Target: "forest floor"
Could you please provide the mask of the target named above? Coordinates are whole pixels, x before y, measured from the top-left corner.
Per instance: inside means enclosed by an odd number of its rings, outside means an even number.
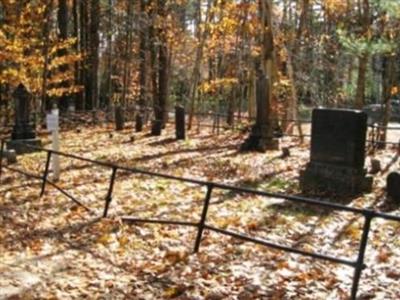
[[[206,188],[182,182],[118,171],[109,218],[101,218],[111,173],[110,169],[75,160],[61,158],[62,173],[58,184],[93,210],[88,212],[48,185],[44,196],[40,198],[40,181],[28,179],[21,175],[4,170],[0,187],[0,299],[208,299],[347,299],[351,288],[353,268],[287,253],[205,231],[199,253],[192,254],[196,233],[196,228],[168,225],[125,224],[121,220],[121,216],[170,219],[198,222],[200,216]],[[175,141],[173,127],[168,127],[161,137],[151,137],[143,133],[133,133],[131,128],[118,133],[104,125],[61,132],[61,151],[85,157],[182,177],[194,178],[288,194],[300,194],[298,182],[299,172],[309,160],[309,140],[302,145],[294,138],[281,139],[281,146],[290,148],[290,156],[282,158],[281,151],[270,151],[266,153],[242,153],[237,150],[247,135],[238,132],[224,131],[217,135],[207,129],[190,132],[186,141]],[[210,225],[266,239],[280,244],[354,260],[356,256],[364,218],[353,214],[300,205],[279,199],[215,190],[212,197],[207,221]],[[368,267],[362,274],[359,292],[360,299],[400,299],[400,223],[373,219],[365,262]],[[346,200],[348,206],[381,210],[398,215],[400,210],[386,200],[384,189],[387,171],[400,168],[397,152],[393,150],[375,152],[373,157],[380,159],[385,171],[375,176],[373,192]],[[19,157],[17,167],[39,175],[43,173],[46,153],[34,153]],[[45,145],[49,147],[47,137],[42,136]],[[370,156],[365,162],[369,167]]]

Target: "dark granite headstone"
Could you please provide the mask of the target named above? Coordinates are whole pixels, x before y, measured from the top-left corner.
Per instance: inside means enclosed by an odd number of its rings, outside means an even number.
[[[176,106],[175,109],[175,117],[176,135],[176,139],[179,140],[184,140],[185,138],[185,111],[184,107],[180,106]]]
[[[153,120],[152,122],[151,131],[151,135],[156,136],[160,136],[162,131],[162,121],[160,120]]]
[[[115,118],[116,130],[119,131],[123,130],[124,128],[124,112],[122,107],[118,105],[118,106],[115,107]]]
[[[31,95],[24,86],[25,85],[20,84],[14,92],[13,95],[15,106],[15,124],[12,131],[11,140],[7,144],[7,148],[15,150],[17,154],[27,153],[36,151],[34,149],[23,145],[26,144],[36,146],[41,146],[40,140],[36,139],[36,135],[33,126],[30,121],[30,105]]]
[[[143,129],[143,118],[142,114],[138,113],[136,116],[135,124],[135,128],[136,132],[141,132]]]
[[[364,168],[367,125],[367,115],[361,111],[351,110],[329,109],[314,109],[312,117],[311,159],[306,168],[301,174],[300,183],[303,192],[330,192],[339,195],[347,195],[361,193],[359,192],[370,190],[372,186],[372,178],[366,177],[366,172]]]
[[[392,172],[388,175],[387,180],[387,195],[394,201],[399,204],[400,204],[400,173],[396,172]]]

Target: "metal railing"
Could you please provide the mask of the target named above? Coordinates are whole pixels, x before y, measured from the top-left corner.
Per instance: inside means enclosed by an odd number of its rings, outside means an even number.
[[[54,187],[64,195],[87,210],[92,211],[88,207],[53,182],[48,179],[50,162],[53,155],[57,155],[68,158],[90,163],[111,169],[111,173],[107,195],[104,200],[105,202],[102,216],[107,217],[113,194],[114,186],[119,171],[123,171],[131,173],[151,176],[193,184],[206,187],[206,191],[201,216],[199,222],[191,222],[176,220],[140,218],[128,216],[121,219],[126,222],[166,224],[197,227],[197,234],[194,245],[194,253],[198,252],[200,248],[204,230],[208,230],[245,241],[250,242],[286,252],[297,254],[313,258],[349,266],[354,268],[351,291],[351,299],[355,300],[357,293],[361,276],[363,269],[367,267],[364,262],[365,254],[372,220],[378,218],[400,222],[400,216],[388,214],[373,210],[357,208],[329,202],[298,196],[281,194],[234,186],[213,182],[181,177],[149,171],[141,169],[127,167],[107,162],[90,159],[62,152],[24,144],[23,145],[34,150],[46,152],[47,156],[44,172],[41,176],[33,174],[8,166],[2,164],[5,149],[6,141],[2,139],[0,153],[0,179],[1,181],[2,168],[25,175],[42,181],[40,196],[44,195],[47,183]],[[215,227],[207,224],[207,219],[210,202],[213,192],[218,189],[235,192],[282,199],[296,203],[320,207],[327,209],[347,212],[357,214],[364,217],[364,223],[356,260],[307,251],[300,249],[273,243],[267,240],[253,237],[240,233]]]

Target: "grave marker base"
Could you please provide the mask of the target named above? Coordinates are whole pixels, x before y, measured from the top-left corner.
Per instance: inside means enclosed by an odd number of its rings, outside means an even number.
[[[310,162],[300,174],[300,187],[303,192],[310,193],[333,193],[337,195],[354,195],[366,192],[371,192],[373,180],[371,176],[366,176],[366,170],[359,170],[355,168],[351,168],[346,166],[339,166],[331,164],[327,164],[318,162]]]
[[[13,140],[7,141],[6,145],[7,149],[12,149],[13,151],[14,149],[17,154],[23,154],[28,153],[37,152],[37,150],[23,144],[27,144],[31,146],[37,147],[41,147],[42,143],[40,139],[34,138],[36,139],[23,139]]]

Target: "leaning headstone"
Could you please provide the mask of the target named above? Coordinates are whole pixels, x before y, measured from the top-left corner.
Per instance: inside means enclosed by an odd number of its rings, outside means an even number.
[[[180,106],[176,106],[175,109],[175,119],[176,135],[176,139],[179,140],[184,140],[185,138],[185,111],[184,107]]]
[[[11,139],[7,144],[7,149],[14,149],[18,155],[19,154],[27,153],[37,151],[30,147],[24,145],[29,145],[39,147],[41,146],[41,142],[36,136],[33,126],[30,121],[31,114],[30,113],[30,105],[31,95],[24,86],[25,85],[20,84],[14,92],[13,95],[15,107],[15,122],[12,133]]]
[[[361,111],[351,110],[327,109],[314,109],[312,117],[311,158],[305,170],[301,172],[300,181],[300,185],[303,192],[312,192],[333,193],[337,195],[351,195],[371,190],[372,186],[372,177],[366,177],[366,170],[364,169],[366,136],[367,128],[367,115]]]
[[[124,112],[122,107],[118,105],[118,106],[115,107],[115,118],[116,130],[119,131],[123,130],[124,128]]]
[[[388,175],[387,180],[387,195],[394,201],[399,204],[400,204],[400,173],[396,172],[392,172]]]

